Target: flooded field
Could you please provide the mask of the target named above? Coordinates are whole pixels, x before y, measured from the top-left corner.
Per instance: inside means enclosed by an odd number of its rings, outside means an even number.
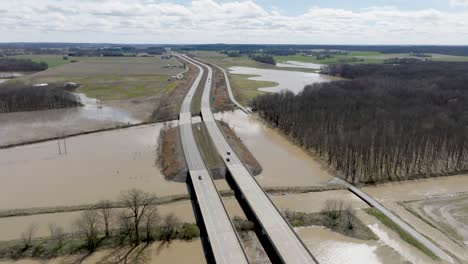
[[[135,124],[141,122],[141,120],[136,119],[126,112],[116,108],[105,105],[101,108],[98,107],[95,99],[89,98],[80,93],[76,93],[76,95],[82,103],[82,107],[25,112],[4,113],[0,114],[0,145],[4,145],[9,144],[52,137],[56,136],[58,132],[70,134],[102,128],[113,127],[117,125],[130,124]]]
[[[429,224],[419,216],[412,213],[402,206],[403,203],[408,201],[436,199],[442,197],[448,197],[468,193],[468,175],[455,175],[453,176],[439,177],[416,180],[400,182],[395,182],[364,187],[363,190],[378,200],[388,209],[392,211],[411,225],[418,231],[434,241],[444,249],[452,253],[464,263],[468,261],[468,253],[465,246],[461,244],[442,231]]]
[[[415,180],[408,181],[394,182],[364,187],[363,190],[377,199],[382,202],[393,202],[426,199],[435,196],[468,192],[468,175],[458,175],[442,177],[438,177]]]
[[[93,203],[101,199],[115,199],[122,191],[135,187],[161,196],[187,193],[185,184],[170,182],[166,181],[155,164],[157,140],[162,124],[155,124],[67,138],[66,142],[67,154],[59,155],[58,142],[52,141],[13,148],[0,150],[0,167],[2,172],[0,176],[0,209],[22,208],[82,204]],[[64,146],[62,141],[60,150],[64,151]]]
[[[263,81],[269,81],[278,83],[278,86],[272,87],[260,88],[259,90],[267,92],[279,92],[283,90],[289,90],[295,93],[300,92],[305,86],[313,83],[330,81],[336,79],[336,78],[316,73],[310,73],[276,70],[264,69],[245,67],[230,67],[229,70],[231,74],[238,74],[259,75],[256,77],[248,78],[252,80]]]
[[[70,255],[49,260],[41,260],[25,259],[17,261],[12,261],[0,260],[0,264],[52,264],[75,263],[90,264],[99,263],[137,263],[142,264],[165,263],[194,263],[192,264],[206,263],[202,245],[200,239],[195,239],[191,241],[174,240],[169,243],[161,242],[155,242],[146,247],[144,243],[130,253],[132,254],[128,254],[127,261],[124,262],[123,258],[130,249],[126,247],[117,249],[101,250],[98,251],[89,256],[79,255]]]
[[[286,138],[254,117],[247,115],[239,110],[215,114],[217,119],[225,121],[235,132],[259,162],[263,168],[263,172],[256,178],[263,187],[288,186],[297,186],[326,185],[333,177],[322,164],[313,158],[301,148],[293,144]]]
[[[0,218],[0,241],[20,239],[23,232],[31,225],[35,225],[37,229],[35,233],[35,237],[45,237],[50,236],[49,224],[54,224],[62,228],[65,233],[76,232],[76,221],[81,215],[82,211],[74,211],[76,212],[52,213],[27,216],[9,217]],[[187,200],[162,205],[158,205],[158,213],[163,216],[173,213],[181,222],[195,223],[195,216],[193,211],[191,202]],[[115,226],[118,222],[117,216],[122,209],[114,209],[112,212],[110,227]]]
[[[435,197],[430,199],[411,202],[406,203],[405,206],[411,208],[413,212],[427,221],[436,226],[446,234],[458,242],[468,247],[468,194],[454,196],[450,195],[445,197]]]
[[[276,64],[277,67],[294,68],[298,68],[313,69],[320,70],[320,69],[323,65],[321,64],[311,63],[296,61],[283,61],[285,62],[277,63]]]

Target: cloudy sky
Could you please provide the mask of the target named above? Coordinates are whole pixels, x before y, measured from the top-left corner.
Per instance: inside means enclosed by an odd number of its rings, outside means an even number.
[[[234,0],[79,0],[0,0],[0,42],[102,42],[125,43],[261,43],[284,44],[443,44],[468,45],[468,0],[345,0]]]

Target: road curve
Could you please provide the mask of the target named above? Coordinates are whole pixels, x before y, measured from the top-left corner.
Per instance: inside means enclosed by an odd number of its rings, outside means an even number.
[[[282,263],[318,263],[297,235],[292,228],[254,178],[248,171],[233,150],[224,137],[215,120],[210,107],[210,94],[212,75],[212,69],[207,65],[184,56],[184,58],[196,64],[200,64],[208,69],[208,73],[202,97],[201,110],[203,122],[205,123],[209,134],[218,152],[222,156],[225,163],[230,172],[235,183],[242,193],[244,199],[262,226],[262,230],[267,236],[280,258]]]
[[[201,61],[205,63],[206,64],[210,64],[216,67],[223,72],[225,79],[225,81],[228,92],[229,97],[232,102],[240,109],[247,114],[251,114],[252,112],[247,108],[242,105],[236,100],[234,95],[233,94],[229,78],[226,70],[223,68],[213,63],[209,62],[206,61],[199,58],[196,59],[199,61]]]
[[[361,190],[351,184],[347,182],[342,179],[335,177],[333,180],[333,182],[341,184],[347,187],[349,191],[350,191],[370,205],[375,208],[381,212],[390,219],[409,235],[411,236],[441,259],[449,262],[450,263],[454,263],[454,259],[439,247],[418,232],[413,228],[390,211],[373,198]]]
[[[243,249],[230,219],[220,197],[212,178],[205,165],[200,153],[193,134],[190,108],[193,96],[201,80],[204,71],[201,67],[197,66],[199,73],[183,101],[180,112],[179,123],[180,135],[186,161],[189,169],[189,173],[208,236],[209,241],[216,263],[248,263],[248,260]]]

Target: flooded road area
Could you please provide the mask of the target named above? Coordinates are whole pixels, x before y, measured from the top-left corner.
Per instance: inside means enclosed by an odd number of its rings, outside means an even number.
[[[186,184],[166,181],[155,164],[157,141],[163,123],[128,128],[73,137],[66,139],[67,154],[63,154],[59,154],[58,141],[53,141],[0,150],[0,179],[2,183],[0,187],[0,210],[6,209],[85,204],[94,203],[102,199],[115,200],[121,192],[133,188],[138,188],[162,196],[187,193]],[[64,141],[60,142],[62,153],[64,152]]]
[[[297,93],[303,90],[305,86],[313,83],[324,82],[340,79],[335,77],[320,74],[316,73],[310,73],[290,71],[278,70],[263,69],[247,67],[230,67],[228,71],[232,74],[236,74],[255,75],[257,76],[249,78],[250,80],[265,81],[275,82],[279,84],[274,87],[259,88],[260,91],[269,92],[280,92],[284,90],[288,90]]]
[[[377,240],[363,240],[350,237],[341,234],[324,227],[315,226],[298,228],[296,230],[301,238],[315,257],[317,258],[320,263],[335,264],[390,264],[405,263],[421,264],[438,263],[417,249],[403,241],[396,233],[388,229],[375,218],[358,209],[355,215],[374,232],[378,238]]]
[[[153,243],[146,247],[144,242],[129,254],[126,263],[153,264],[158,263],[190,263],[197,264],[206,263],[202,244],[200,239],[195,239],[190,241],[174,240],[169,243],[157,241]],[[104,263],[123,263],[122,258],[126,255],[129,250],[128,246],[123,248],[100,250],[89,256],[79,255],[69,255],[48,260],[24,259],[16,261],[0,260],[0,264],[52,264],[75,263],[87,264]]]
[[[228,123],[261,165],[263,169],[262,173],[255,177],[263,187],[307,186],[320,185],[325,185],[334,177],[319,161],[315,159],[298,146],[293,144],[276,130],[269,127],[253,116],[248,115],[237,109],[236,111],[219,113],[215,114],[215,118]]]
[[[407,210],[403,205],[405,202],[412,201],[438,199],[465,194],[468,193],[468,175],[459,175],[421,179],[408,181],[387,183],[374,186],[367,186],[362,189],[383,204],[386,208],[394,212],[412,226],[419,232],[436,242],[442,248],[452,253],[463,262],[468,262],[468,253],[465,246],[464,246],[439,229],[429,224],[420,217]]]
[[[74,93],[84,106],[78,107],[24,112],[0,113],[0,145],[13,144],[27,141],[43,139],[53,137],[63,133],[68,134],[77,133],[105,128],[111,128],[119,125],[123,125],[140,123],[141,120],[136,119],[126,112],[119,109],[104,105],[100,108],[97,104],[97,100],[87,97],[81,93]]]

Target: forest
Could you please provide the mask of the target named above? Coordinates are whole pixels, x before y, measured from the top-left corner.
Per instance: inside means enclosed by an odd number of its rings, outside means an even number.
[[[250,59],[263,63],[269,64],[276,65],[276,62],[272,56],[270,55],[258,53],[256,54],[250,54],[249,57]]]
[[[395,64],[349,65],[330,65],[322,71],[335,75],[339,75],[350,79],[306,86],[304,90],[296,95],[290,92],[265,95],[255,98],[254,105],[263,119],[277,127],[307,149],[315,153],[351,183],[373,183],[454,174],[468,169],[468,63],[418,62],[410,63]]]
[[[32,60],[26,59],[4,58],[0,58],[0,72],[22,72],[37,71],[41,71],[45,70],[49,67],[46,63],[42,62],[39,63],[31,61]]]
[[[46,110],[50,109],[72,107],[80,106],[81,104],[73,94],[67,91],[62,87],[55,86],[39,87],[29,86],[31,85],[16,84],[18,85],[11,85],[0,88],[0,113],[4,113],[24,111]]]

